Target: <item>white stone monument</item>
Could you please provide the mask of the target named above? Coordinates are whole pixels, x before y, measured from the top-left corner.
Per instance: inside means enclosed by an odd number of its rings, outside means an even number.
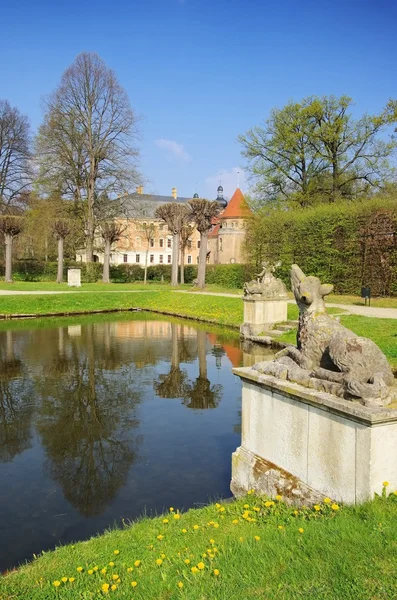
[[[71,268],[69,269],[68,270],[68,286],[71,287],[81,287],[81,269],[79,268]]]
[[[288,295],[284,284],[280,279],[276,279],[273,274],[275,270],[282,263],[271,264],[264,261],[262,271],[256,277],[256,279],[246,283],[244,287],[244,322],[240,329],[241,334],[245,337],[256,337],[272,329],[276,323],[287,321],[287,307]]]

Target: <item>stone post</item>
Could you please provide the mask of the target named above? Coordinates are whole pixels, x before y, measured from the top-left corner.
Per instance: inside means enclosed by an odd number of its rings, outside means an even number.
[[[71,287],[81,287],[81,269],[77,268],[72,268],[74,269],[68,269],[68,286]]]

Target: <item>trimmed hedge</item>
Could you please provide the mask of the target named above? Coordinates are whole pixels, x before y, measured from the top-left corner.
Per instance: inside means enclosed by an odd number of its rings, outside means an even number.
[[[362,286],[370,286],[372,295],[397,295],[397,201],[390,198],[377,198],[360,203],[345,202],[317,206],[313,208],[287,211],[263,209],[253,216],[247,224],[246,251],[252,264],[258,268],[263,259],[274,261],[281,260],[283,264],[278,273],[289,286],[289,270],[292,263],[297,263],[307,275],[316,275],[324,282],[334,283],[336,293],[360,294]]]

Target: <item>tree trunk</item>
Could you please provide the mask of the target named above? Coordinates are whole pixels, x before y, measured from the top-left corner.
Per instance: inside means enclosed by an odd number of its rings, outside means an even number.
[[[180,283],[183,284],[184,284],[184,271],[185,253],[185,249],[181,249],[181,254],[180,273]]]
[[[205,286],[206,260],[207,256],[207,249],[208,233],[200,233],[200,244],[199,263],[198,268],[197,287],[202,288],[206,287]]]
[[[179,251],[180,235],[174,233],[173,236],[172,260],[172,269],[171,286],[178,286],[178,271],[179,255]]]
[[[199,329],[197,332],[197,345],[199,368],[199,377],[207,380],[207,372],[206,349],[206,343],[207,335],[204,330]]]
[[[13,238],[11,234],[6,233],[5,236],[5,282],[12,283],[12,246]]]
[[[64,249],[64,240],[61,236],[58,239],[58,263],[57,278],[56,282],[58,283],[62,283],[63,281],[63,271]]]
[[[86,263],[90,263],[93,262],[93,239],[88,235],[87,234],[86,241]]]
[[[147,248],[145,258],[144,276],[144,284],[148,283],[147,282],[147,278],[148,260],[149,248]]]
[[[110,240],[105,240],[104,257],[103,273],[103,277],[102,279],[103,283],[110,283],[110,256],[111,244]]]

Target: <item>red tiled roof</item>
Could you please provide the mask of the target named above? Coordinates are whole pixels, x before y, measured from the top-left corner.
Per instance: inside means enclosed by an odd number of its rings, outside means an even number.
[[[223,212],[220,216],[222,218],[239,218],[247,217],[251,215],[251,211],[240,189],[241,188],[237,188],[227,206]]]

